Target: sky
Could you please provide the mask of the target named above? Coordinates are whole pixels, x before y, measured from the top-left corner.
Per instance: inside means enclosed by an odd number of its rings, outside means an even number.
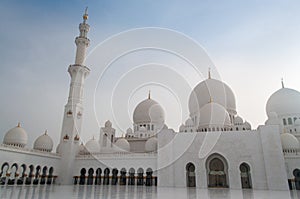
[[[99,136],[99,130],[106,120],[111,120],[119,135],[123,134],[132,124],[132,114],[135,106],[146,97],[151,89],[151,97],[160,103],[165,111],[167,125],[176,130],[188,117],[188,102],[189,94],[196,85],[207,77],[207,68],[212,66],[212,76],[217,77],[229,85],[235,94],[238,115],[251,123],[254,129],[266,121],[265,105],[270,95],[281,88],[281,77],[286,87],[300,90],[300,55],[300,24],[299,1],[286,0],[246,1],[231,0],[227,1],[153,1],[147,0],[125,1],[97,0],[47,1],[29,0],[25,1],[5,0],[0,2],[1,27],[0,32],[0,58],[1,62],[0,85],[1,96],[0,111],[0,140],[4,137],[5,133],[20,122],[29,135],[29,148],[35,139],[47,129],[56,146],[60,136],[64,107],[67,101],[70,79],[67,69],[69,65],[74,63],[76,46],[74,40],[78,34],[78,24],[82,22],[82,15],[86,6],[88,6],[90,30],[88,36],[91,41],[86,62],[91,72],[85,83],[85,94],[83,122],[81,137],[84,143],[93,136]],[[155,44],[163,45],[180,50],[182,54],[195,60],[199,56],[203,62],[199,73],[195,72],[192,66],[180,57],[168,52],[152,49],[145,49],[127,54],[111,64],[105,73],[101,72],[109,59],[118,56],[122,47],[131,48],[138,46]],[[147,36],[154,29],[154,33]],[[147,30],[140,32],[135,30]],[[198,47],[192,45],[196,43]]]

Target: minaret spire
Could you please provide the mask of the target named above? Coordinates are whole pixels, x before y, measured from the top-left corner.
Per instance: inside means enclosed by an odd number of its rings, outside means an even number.
[[[283,89],[284,87],[284,85],[283,78],[281,78],[281,83]]]
[[[88,11],[86,7],[85,12],[83,15],[83,21],[79,26],[80,35],[77,38],[76,36],[75,42],[77,46],[76,56],[75,60],[75,64],[80,65],[84,65],[85,58],[86,54],[86,50],[89,45],[90,41],[87,37],[87,33],[88,33],[90,28],[89,24],[87,24],[88,15]]]

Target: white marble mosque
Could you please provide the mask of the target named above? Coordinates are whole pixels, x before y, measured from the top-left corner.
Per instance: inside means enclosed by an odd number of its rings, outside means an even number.
[[[93,138],[82,145],[80,137],[82,121],[84,115],[83,102],[84,82],[91,70],[85,65],[86,50],[90,42],[87,36],[90,28],[87,22],[88,16],[87,11],[83,16],[83,22],[79,24],[80,35],[74,39],[77,47],[75,63],[68,68],[71,79],[69,95],[65,109],[60,138],[60,142],[55,151],[51,137],[46,132],[36,138],[32,147],[27,145],[28,141],[28,135],[20,123],[7,132],[0,147],[0,184],[19,185],[57,184],[66,185],[117,185],[126,187],[137,186],[182,187],[249,189],[279,190],[300,189],[300,92],[283,86],[271,95],[266,105],[267,121],[256,129],[252,129],[250,123],[239,116],[236,110],[235,94],[230,87],[223,82],[213,78],[209,73],[208,78],[198,84],[189,97],[189,110],[190,114],[185,123],[180,125],[178,130],[169,129],[165,123],[165,115],[170,114],[164,112],[158,101],[148,96],[136,106],[133,115],[133,126],[128,128],[125,136],[118,137],[113,123],[108,120],[99,131],[99,140]]]

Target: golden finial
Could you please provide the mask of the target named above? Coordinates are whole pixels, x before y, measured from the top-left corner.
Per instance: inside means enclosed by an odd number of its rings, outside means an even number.
[[[46,128],[44,135],[47,135],[47,130]]]
[[[284,88],[284,84],[283,79],[282,77],[281,80],[282,88]]]
[[[208,71],[208,79],[211,79],[211,68],[209,66]]]
[[[151,99],[151,90],[149,90],[148,97],[148,99]]]
[[[83,16],[84,23],[88,18],[88,7],[86,7],[85,12]]]
[[[20,122],[18,122],[17,127],[21,127]]]

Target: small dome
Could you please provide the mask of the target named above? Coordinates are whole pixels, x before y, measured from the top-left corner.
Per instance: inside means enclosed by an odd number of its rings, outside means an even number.
[[[281,135],[281,139],[282,147],[284,150],[287,149],[299,149],[299,142],[297,138],[293,135],[289,133],[282,133]]]
[[[276,113],[274,112],[270,112],[267,120],[265,123],[267,125],[279,125],[280,123]]]
[[[34,147],[32,147],[36,150],[39,150],[44,151],[51,152],[53,148],[53,141],[49,135],[48,135],[46,131],[45,133],[37,138],[34,143]]]
[[[295,114],[300,114],[300,92],[297,91],[293,89],[287,88],[281,88],[271,95],[267,102],[266,107],[266,111],[269,118],[271,112],[275,112],[279,117],[281,116]]]
[[[135,124],[144,123],[154,123],[163,124],[164,122],[164,112],[162,107],[155,101],[149,98],[139,103],[135,109],[133,115],[133,121]]]
[[[85,146],[86,150],[90,153],[96,153],[100,152],[100,146],[98,142],[96,141],[94,137],[92,139],[87,142]]]
[[[152,137],[148,139],[145,144],[145,150],[146,152],[150,152],[157,151],[158,141],[159,140],[155,137]]]
[[[129,153],[130,149],[130,145],[128,141],[124,138],[120,138],[116,141],[115,145],[117,149],[121,149],[123,151],[128,151]]]
[[[239,125],[243,124],[243,120],[240,116],[236,116],[234,119],[234,123],[235,125]]]
[[[300,119],[298,119],[300,118],[296,119],[294,124],[296,125],[294,126],[300,126]]]
[[[134,131],[130,128],[129,127],[126,131],[127,134],[132,134],[133,132]]]
[[[235,97],[233,92],[230,87],[223,82],[215,79],[210,78],[201,82],[195,87],[190,95],[189,100],[189,108],[190,116],[193,117],[193,116],[198,114],[201,108],[207,104],[210,100],[211,99],[225,108],[230,114],[235,115],[236,113],[236,106]]]
[[[191,118],[188,118],[185,123],[185,126],[190,127],[194,126],[194,123]]]
[[[18,126],[11,129],[5,134],[3,141],[4,144],[18,146],[23,148],[27,144],[28,138],[26,131],[21,127],[20,128],[20,124],[18,124]]]
[[[107,120],[105,123],[105,127],[112,127],[112,124],[110,120]]]
[[[200,118],[199,127],[208,126],[217,127],[221,127],[230,126],[231,124],[229,115],[225,108],[218,104],[213,102],[209,102],[211,103],[208,103],[200,109]]]
[[[88,152],[86,148],[82,142],[78,147],[78,154],[81,155],[87,154]]]
[[[183,132],[185,128],[185,125],[183,124],[181,124],[179,128],[179,132]]]
[[[251,124],[249,122],[245,121],[244,125],[247,130],[251,130]]]

